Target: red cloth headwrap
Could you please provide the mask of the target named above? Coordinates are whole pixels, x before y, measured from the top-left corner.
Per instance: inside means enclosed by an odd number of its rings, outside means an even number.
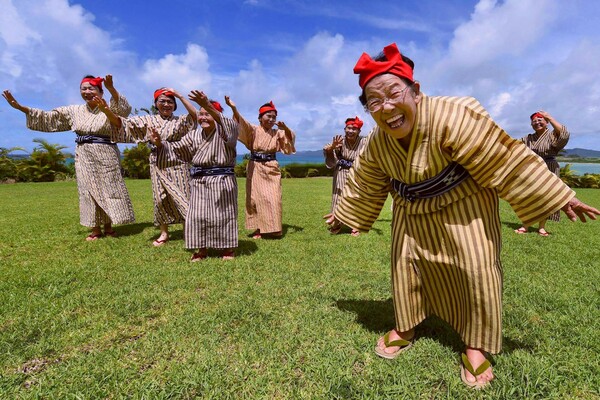
[[[361,129],[364,123],[362,120],[361,121],[357,115],[354,119],[348,119],[346,122],[346,126],[350,125],[354,125],[355,126],[359,129]]]
[[[223,108],[219,102],[215,101],[210,101],[210,102],[216,110],[222,113],[223,112]]]
[[[157,89],[154,93],[154,100],[156,101],[159,96],[162,95],[163,95],[175,98],[173,97],[175,97],[173,92],[170,91],[163,87],[164,88]]]
[[[542,114],[541,114],[537,112],[535,113],[530,116],[530,120],[533,121],[533,119],[538,118],[546,119],[545,118]]]
[[[104,80],[104,78],[98,77],[94,78],[83,78],[80,84],[80,85],[86,82],[90,83],[93,86],[99,87],[101,91],[102,89],[102,83]]]
[[[271,100],[268,105],[263,106],[259,108],[259,115],[261,115],[265,113],[270,111],[274,111],[277,113],[275,106]]]
[[[383,73],[390,73],[399,77],[408,78],[412,83],[413,79],[413,69],[403,60],[400,52],[395,43],[392,43],[384,48],[383,53],[389,61],[374,61],[368,54],[363,53],[357,62],[354,68],[354,73],[359,75],[359,86],[363,89],[368,82],[374,77]]]

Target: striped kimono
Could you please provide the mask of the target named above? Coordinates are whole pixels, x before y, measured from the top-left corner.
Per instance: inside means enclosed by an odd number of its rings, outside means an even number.
[[[262,162],[250,160],[247,167],[246,190],[246,218],[245,227],[249,230],[258,230],[262,233],[282,232],[282,204],[281,173],[278,162],[275,160]],[[268,133],[260,125],[252,125],[242,117],[238,121],[240,126],[239,141],[245,145],[251,152],[272,153],[281,152],[285,154],[295,154],[295,135],[292,131],[292,140],[288,140],[283,130],[271,129]]]
[[[190,195],[189,170],[189,164],[179,159],[172,150],[166,149],[159,152],[153,150],[149,157],[154,205],[154,225],[165,225],[183,223],[188,210],[188,203]],[[158,115],[150,115],[121,118],[122,125],[120,130],[113,129],[113,140],[120,142],[149,142],[149,129],[155,129],[159,134],[163,142],[173,142],[178,141],[189,132],[195,130],[197,126],[197,120],[195,115],[186,114],[182,116],[175,116],[165,119]]]
[[[548,129],[540,135],[533,133],[521,138],[521,141],[535,153],[544,159],[549,170],[558,176],[560,176],[560,166],[556,160],[556,157],[561,150],[565,147],[568,142],[570,135],[566,127],[563,125],[560,131],[553,130],[552,132]],[[560,219],[560,210],[551,214],[548,219],[558,222]]]
[[[119,224],[131,223],[135,221],[133,209],[128,192],[121,173],[120,158],[120,151],[115,144],[83,143],[76,145],[75,156],[75,166],[80,208],[80,224],[87,227],[95,227],[106,223]],[[111,138],[111,126],[106,116],[98,108],[91,110],[86,104],[60,107],[50,111],[46,111],[31,108],[27,116],[27,127],[33,130],[47,132],[59,132],[71,130],[80,136],[92,135],[100,137]],[[123,95],[117,100],[110,98],[110,109],[119,116],[128,116],[132,108]]]
[[[376,219],[389,193],[393,196],[392,242],[391,259],[393,301],[397,331],[406,331],[413,328],[429,315],[434,314],[446,321],[458,332],[467,346],[495,353],[501,349],[501,315],[502,271],[500,259],[501,241],[498,196],[508,201],[523,222],[530,225],[562,207],[575,195],[563,182],[548,170],[543,162],[521,142],[512,138],[496,125],[482,106],[475,99],[467,97],[428,97],[424,95],[417,107],[415,126],[410,138],[410,145],[406,149],[395,139],[376,128],[350,174],[334,215],[344,224],[362,231],[368,230]],[[407,201],[391,188],[391,178],[411,185],[434,177],[452,161],[464,166],[470,176],[455,188],[436,197]]]
[[[342,192],[344,186],[350,170],[346,161],[353,162],[358,156],[364,147],[366,141],[365,137],[359,136],[355,141],[354,145],[350,146],[344,137],[342,147],[331,152],[323,151],[327,168],[334,169],[333,178],[332,193],[331,212],[333,212],[340,199]]]
[[[238,244],[237,201],[237,182],[234,175],[213,175],[215,176],[192,177],[190,181],[191,185],[191,193],[184,232],[186,248],[191,249],[211,248],[218,249],[236,248]],[[171,151],[184,161],[192,163],[194,167],[234,167],[236,160],[236,146],[238,135],[238,125],[234,120],[221,115],[222,124],[216,124],[216,129],[209,133],[199,127],[194,131],[185,136],[178,142],[165,142],[159,151]]]

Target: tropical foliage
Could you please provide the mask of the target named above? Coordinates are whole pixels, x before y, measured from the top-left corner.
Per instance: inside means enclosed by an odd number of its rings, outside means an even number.
[[[135,146],[124,150],[124,157],[122,163],[123,170],[126,177],[137,179],[148,179],[150,175],[149,157],[151,152],[150,148],[144,143],[139,143]]]

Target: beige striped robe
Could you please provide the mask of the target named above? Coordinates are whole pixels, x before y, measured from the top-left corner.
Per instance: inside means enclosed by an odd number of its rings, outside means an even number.
[[[154,206],[154,225],[163,225],[183,223],[188,210],[188,205],[190,194],[189,164],[176,156],[174,152],[166,148],[162,152],[153,151],[149,158]],[[121,129],[113,131],[113,140],[120,142],[149,142],[150,129],[155,129],[159,134],[163,142],[171,142],[178,141],[184,136],[197,128],[197,119],[195,115],[186,114],[181,116],[175,116],[165,119],[159,115],[149,115],[121,118]]]
[[[246,184],[246,218],[245,227],[249,230],[258,230],[262,233],[282,232],[282,205],[281,172],[277,161],[258,162],[252,161],[248,162]],[[239,139],[250,151],[268,153],[281,152],[285,154],[295,154],[295,135],[292,131],[292,140],[287,139],[284,130],[272,129],[268,132],[259,125],[253,125],[242,117],[238,121],[240,126]]]
[[[132,223],[135,219],[131,201],[121,173],[120,158],[120,151],[116,145],[90,143],[76,144],[75,159],[75,166],[80,208],[80,222],[82,226],[95,227],[106,223],[121,224]],[[98,108],[91,110],[86,104],[60,107],[50,111],[46,111],[31,108],[27,116],[27,125],[29,129],[46,132],[59,132],[71,130],[78,135],[92,135],[110,138],[111,134],[111,126],[106,116]],[[131,112],[131,107],[124,96],[120,96],[118,102],[111,98],[110,103],[110,109],[119,116],[127,116]]]
[[[473,98],[430,97],[424,96],[417,106],[417,117],[408,150],[404,149],[398,141],[376,128],[351,172],[334,215],[343,223],[362,232],[371,228],[390,191],[394,201],[392,227],[392,286],[397,330],[406,331],[414,327],[430,314],[437,315],[446,321],[459,333],[466,345],[496,354],[501,349],[501,305],[502,271],[500,260],[501,243],[498,196],[508,201],[523,222],[530,225],[564,205],[574,194],[563,182],[548,170],[543,162],[520,141],[513,139],[494,123],[482,106]],[[454,189],[438,197],[408,202],[391,190],[390,177],[411,184],[434,177],[453,160],[464,166],[471,176]]]
[[[354,161],[358,156],[366,143],[366,137],[359,136],[355,141],[354,145],[350,146],[344,137],[342,147],[331,152],[323,151],[327,168],[334,169],[333,176],[331,212],[333,212],[340,199],[344,185],[349,174],[350,169],[341,168],[337,163],[340,158],[343,158],[350,161]]]
[[[238,188],[235,176],[219,175],[191,178],[191,193],[185,227],[185,241],[187,249],[213,248],[218,249],[236,248],[238,244],[237,201]],[[199,167],[234,167],[236,159],[236,146],[238,135],[238,125],[234,120],[221,115],[222,123],[217,125],[216,129],[211,132],[206,132],[200,127],[187,135],[179,142],[166,142],[160,151],[172,151],[183,160]]]
[[[521,139],[531,150],[544,159],[549,170],[556,174],[558,176],[560,176],[560,164],[554,159],[558,154],[567,144],[570,136],[569,132],[565,126],[563,125],[559,131],[555,130],[551,131],[547,129],[542,134],[532,133]],[[560,219],[560,210],[551,214],[548,219],[558,222]]]

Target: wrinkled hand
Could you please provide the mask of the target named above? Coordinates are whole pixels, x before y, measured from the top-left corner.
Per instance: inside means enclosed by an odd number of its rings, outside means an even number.
[[[230,96],[224,96],[225,100],[226,103],[229,107],[234,108],[236,107],[235,103],[231,100]]]
[[[108,104],[105,99],[98,97],[100,96],[94,96],[92,99],[91,103],[90,101],[90,106],[97,107],[103,112],[109,108]]]
[[[282,121],[278,121],[274,123],[276,124],[278,128],[282,130],[289,130],[289,129],[286,124]]]
[[[582,202],[576,198],[572,198],[566,205],[561,208],[562,210],[567,216],[571,221],[577,221],[578,216],[582,222],[586,223],[586,216],[592,220],[596,220],[596,215],[600,215],[600,210],[590,206]]]
[[[9,104],[12,107],[18,110],[22,110],[23,107],[20,104],[14,97],[9,90],[4,90],[2,94],[2,95],[6,100]]]
[[[334,149],[338,149],[342,147],[343,143],[343,139],[341,135],[335,135],[332,141],[332,148]]]
[[[328,152],[333,150],[333,148],[332,143],[327,143],[323,148],[323,150],[328,151]]]
[[[156,129],[152,128],[150,130],[149,137],[151,142],[157,147],[161,147],[162,145],[162,139],[160,135]]]
[[[114,87],[113,78],[111,74],[107,74],[104,79],[104,83],[107,90],[110,92],[114,91],[115,88]]]
[[[181,98],[181,96],[179,92],[177,92],[174,88],[168,87],[170,88],[166,88],[167,91],[172,92],[175,97],[180,98]]]
[[[196,90],[192,90],[188,96],[190,100],[194,101],[202,107],[203,107],[209,103],[209,100],[207,95],[202,91]]]

